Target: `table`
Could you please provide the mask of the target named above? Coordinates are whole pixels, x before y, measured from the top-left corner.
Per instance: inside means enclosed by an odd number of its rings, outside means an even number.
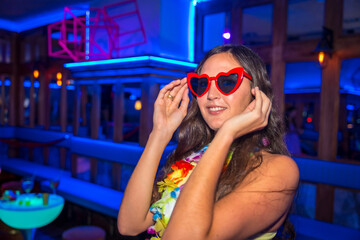
[[[36,228],[44,226],[50,223],[58,217],[63,208],[64,204],[64,200],[61,196],[53,194],[49,194],[48,205],[43,205],[43,200],[41,192],[40,194],[23,194],[18,197],[15,201],[0,201],[0,219],[6,224],[14,228],[22,230],[25,239],[27,240],[34,239],[34,236]]]

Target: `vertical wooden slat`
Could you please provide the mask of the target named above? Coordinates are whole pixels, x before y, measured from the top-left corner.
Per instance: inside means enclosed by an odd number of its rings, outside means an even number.
[[[72,154],[71,157],[71,175],[74,179],[75,178],[77,177],[78,163],[77,158],[77,154]]]
[[[341,63],[339,58],[335,55],[334,55],[326,68],[322,70],[321,98],[320,115],[320,126],[318,148],[318,157],[323,160],[329,160],[331,161],[336,160],[337,146],[337,140],[339,105],[339,82]],[[334,198],[334,187],[330,186],[318,185],[317,189],[316,210],[316,219],[329,222],[332,222],[333,218]],[[322,200],[326,199],[326,201]]]
[[[67,90],[66,88],[67,84],[68,76],[66,71],[63,71],[62,76],[63,74],[62,80],[62,84],[60,92],[61,92],[60,97],[60,122],[61,130],[62,132],[66,132],[67,124]]]
[[[284,45],[286,41],[286,32],[287,24],[286,26],[287,16],[287,0],[274,0],[274,8],[273,12],[277,14],[273,14],[273,36],[272,40],[273,48],[272,46],[271,69],[271,82],[273,87],[275,107],[277,107],[279,112],[283,115],[284,111],[284,89],[285,67],[285,63],[283,59],[283,53]]]
[[[68,77],[68,73],[65,68],[62,72],[62,77],[63,75],[62,82],[61,90],[60,109],[60,120],[61,130],[62,132],[66,132],[67,126],[67,89],[66,89]],[[66,163],[66,157],[67,149],[63,147],[60,147],[60,167],[61,169],[65,169]]]
[[[81,102],[80,107],[82,122],[81,121],[81,126],[87,126],[87,108],[86,108],[88,100],[87,86],[86,85],[82,85],[80,86],[81,90]]]
[[[35,117],[36,109],[35,102],[35,95],[34,80],[35,80],[33,75],[32,77],[31,75],[30,97],[29,95],[30,103],[30,113],[29,126],[30,128],[34,128],[35,124]]]
[[[149,135],[152,129],[152,120],[154,108],[154,103],[156,99],[157,95],[159,91],[159,86],[160,85],[155,82],[155,78],[150,77],[143,80],[141,86],[141,97],[142,107],[140,115],[139,142],[140,146],[145,146]]]
[[[74,102],[73,121],[73,134],[74,136],[78,136],[79,129],[80,111],[80,103],[81,95],[84,94],[80,91],[80,87],[77,83],[75,86]]]
[[[44,94],[44,119],[44,129],[47,130],[49,129],[50,125],[50,110],[51,106],[50,97],[50,91],[49,84],[51,80],[51,76],[50,72],[46,71],[45,70],[45,75],[44,80],[45,80],[43,85],[44,89],[43,88]],[[49,147],[44,147],[43,149],[44,165],[48,165],[49,163],[49,157],[50,151]]]
[[[124,91],[122,83],[116,83],[115,86],[114,96],[113,103],[113,116],[114,128],[113,130],[114,134],[113,138],[114,142],[119,142],[123,141],[123,129],[124,109]]]
[[[46,83],[45,74],[41,71],[39,71],[39,81],[40,87],[39,85],[38,100],[38,123],[39,125],[44,127],[45,126],[46,118],[46,105],[45,101],[46,97]]]
[[[50,111],[51,107],[50,96],[50,90],[49,85],[51,81],[51,74],[47,72],[46,71],[45,78],[45,95],[44,99],[45,103],[44,105],[45,109],[45,121],[44,126],[45,130],[48,130],[50,126]]]
[[[97,84],[93,86],[92,105],[91,112],[91,138],[94,139],[98,139],[99,134],[100,118],[101,97],[101,86]],[[92,182],[96,182],[97,172],[97,159],[95,158],[90,158],[90,181]]]
[[[19,80],[19,92],[18,96],[19,98],[18,113],[18,118],[19,116],[18,122],[18,126],[24,126],[25,124],[25,118],[24,114],[25,110],[24,105],[25,95],[25,91],[24,84],[25,76],[21,76]]]
[[[5,93],[5,77],[4,75],[0,75],[1,86],[0,99],[1,103],[0,108],[0,125],[5,125],[5,108],[6,104]]]
[[[121,167],[122,167],[120,163],[114,162],[112,164],[112,188],[116,189],[117,190],[121,190]]]
[[[11,45],[11,56],[12,70],[11,79],[9,103],[9,125],[12,126],[16,126],[18,122],[18,113],[19,100],[18,96],[19,86],[19,55],[19,38],[18,34],[14,34],[13,36],[12,34]]]
[[[60,147],[59,151],[60,153],[60,167],[61,169],[65,169],[66,165],[66,159],[67,149],[63,147]]]

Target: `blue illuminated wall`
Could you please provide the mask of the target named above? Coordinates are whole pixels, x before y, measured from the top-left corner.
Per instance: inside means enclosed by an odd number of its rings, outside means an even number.
[[[192,6],[192,0],[179,0],[175,1],[165,0],[137,0],[142,20],[145,30],[147,40],[146,44],[124,49],[120,51],[120,57],[124,57],[144,55],[152,55],[188,61],[193,61],[192,53],[190,53],[190,49],[193,44],[189,39],[190,37],[189,33],[193,24],[190,17],[190,6]],[[91,7],[102,7],[113,3],[120,2],[117,0],[97,0],[91,2]]]

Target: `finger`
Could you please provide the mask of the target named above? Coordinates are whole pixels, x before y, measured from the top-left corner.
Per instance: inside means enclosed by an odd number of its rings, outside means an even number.
[[[270,103],[270,99],[268,98],[264,92],[260,91],[260,93],[262,100],[262,111],[265,115],[267,113]]]
[[[266,118],[269,122],[269,116],[271,112],[272,106],[271,100],[267,110],[266,114]]]
[[[262,105],[263,103],[260,91],[258,87],[255,87],[255,110],[260,113],[262,109]]]
[[[176,80],[174,81],[173,81],[166,85],[160,90],[158,95],[158,99],[161,99],[165,97],[166,96],[167,98],[168,93],[166,93],[172,90],[175,86],[179,85],[181,81],[180,80]]]
[[[184,92],[187,88],[187,86],[186,85],[182,85],[182,87],[180,88],[175,96],[173,103],[176,105],[174,106],[178,106],[180,102],[180,101],[183,97]]]
[[[181,104],[179,108],[180,111],[184,113],[184,115],[186,115],[189,102],[190,101],[189,97],[188,93],[189,95],[189,88],[186,87],[186,88],[183,94]]]
[[[175,86],[174,88],[170,90],[169,94],[173,96],[174,97],[176,97],[179,93],[179,91],[186,85],[182,80],[179,85]],[[180,95],[180,99],[181,97],[183,95]]]

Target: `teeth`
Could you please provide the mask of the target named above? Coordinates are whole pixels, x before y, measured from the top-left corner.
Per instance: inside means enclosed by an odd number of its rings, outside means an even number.
[[[211,107],[210,109],[209,107],[210,111],[218,111],[226,109],[222,107]]]

